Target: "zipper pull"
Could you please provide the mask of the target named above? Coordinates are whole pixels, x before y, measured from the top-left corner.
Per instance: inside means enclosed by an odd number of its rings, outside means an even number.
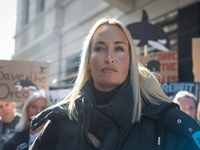
[[[158,137],[158,145],[160,145],[160,137]]]

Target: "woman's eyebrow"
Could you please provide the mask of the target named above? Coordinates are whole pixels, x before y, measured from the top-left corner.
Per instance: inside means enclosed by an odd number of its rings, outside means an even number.
[[[114,44],[125,44],[127,47],[127,44],[121,41],[115,41]]]
[[[97,41],[99,42],[95,42],[95,44],[104,44],[105,46],[106,43],[102,41]]]
[[[114,44],[125,44],[127,47],[127,44],[121,41],[115,41]],[[99,41],[94,44],[104,44],[105,46],[106,43],[102,41]]]

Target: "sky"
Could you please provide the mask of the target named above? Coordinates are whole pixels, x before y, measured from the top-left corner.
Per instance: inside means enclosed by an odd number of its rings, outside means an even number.
[[[0,36],[0,59],[7,60],[11,60],[14,53],[15,42],[14,40],[16,21],[16,8],[17,0],[0,0]]]

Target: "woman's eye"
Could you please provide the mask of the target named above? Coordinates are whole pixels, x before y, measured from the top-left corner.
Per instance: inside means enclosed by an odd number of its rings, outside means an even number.
[[[119,51],[124,51],[124,49],[120,47],[117,47],[116,50]]]
[[[101,47],[97,47],[96,46],[95,51],[102,51],[104,49]]]
[[[34,106],[31,106],[32,109],[36,109],[38,107]]]

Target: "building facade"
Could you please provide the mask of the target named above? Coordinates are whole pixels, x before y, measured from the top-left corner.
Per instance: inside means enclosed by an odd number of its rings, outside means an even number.
[[[162,27],[169,35],[171,46],[171,51],[178,51],[179,57],[179,81],[189,82],[193,81],[192,71],[191,48],[191,38],[200,36],[200,0],[116,0],[17,0],[17,19],[15,39],[15,53],[12,59],[17,60],[43,61],[50,63],[50,89],[65,88],[72,86],[72,80],[76,77],[78,69],[78,63],[80,56],[82,43],[84,38],[96,20],[106,16],[112,17],[117,16],[126,25],[135,22],[141,21],[142,11],[143,9],[147,11],[149,16],[149,20],[152,24],[156,24]],[[142,53],[139,47],[138,47],[136,52]],[[149,51],[155,51],[150,46]]]

